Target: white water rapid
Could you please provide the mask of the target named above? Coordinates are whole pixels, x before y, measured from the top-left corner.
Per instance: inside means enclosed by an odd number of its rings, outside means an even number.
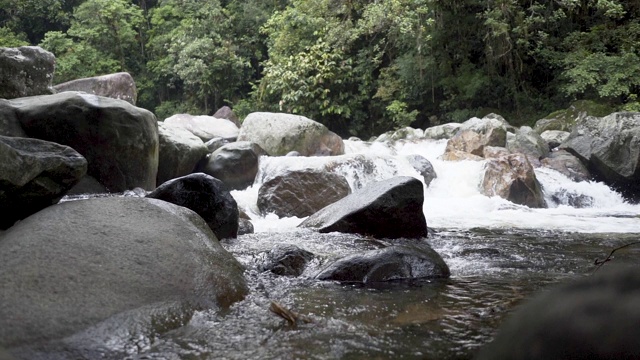
[[[512,203],[501,198],[484,196],[478,191],[483,172],[484,161],[467,161],[451,162],[437,159],[445,150],[446,140],[422,140],[387,142],[369,142],[345,140],[346,155],[331,157],[261,157],[260,162],[260,171],[253,186],[243,191],[235,191],[231,194],[252,219],[256,232],[278,232],[292,230],[304,219],[294,218],[278,218],[275,214],[260,215],[256,205],[258,189],[264,181],[288,169],[323,168],[329,164],[333,171],[346,177],[353,191],[371,182],[385,179],[395,176],[412,176],[422,180],[422,176],[416,172],[406,159],[407,155],[418,154],[428,159],[432,164],[438,176],[425,190],[424,212],[429,227],[451,229],[487,228],[494,229],[530,229],[590,233],[627,233],[640,232],[640,205],[633,205],[625,202],[622,196],[601,183],[591,182],[574,182],[556,171],[545,168],[536,168],[536,175],[543,188],[549,209],[533,209]],[[577,208],[566,205],[569,196],[587,198],[589,207]]]

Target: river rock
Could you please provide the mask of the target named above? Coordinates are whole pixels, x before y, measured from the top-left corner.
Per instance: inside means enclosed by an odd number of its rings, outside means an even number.
[[[561,147],[578,157],[587,167],[596,180],[603,181],[634,201],[640,201],[640,113],[620,112],[601,118],[587,116],[577,123],[568,140],[563,143]]]
[[[267,154],[258,144],[245,141],[238,141],[224,145],[208,156],[207,162],[202,171],[220,180],[230,189],[241,190],[245,189],[253,184],[259,168],[259,157]]]
[[[556,130],[546,130],[540,134],[540,137],[547,143],[550,150],[552,150],[560,146],[563,142],[567,140],[570,134],[569,132]]]
[[[51,87],[55,65],[55,56],[51,53],[39,47],[33,46],[24,46],[17,48],[6,48],[0,47],[0,78],[0,98],[9,99],[39,95],[52,94],[53,90]]]
[[[106,357],[104,353],[99,358],[125,358],[124,350],[139,338],[152,337],[185,324],[195,310],[227,307],[243,298],[248,292],[241,265],[218,242],[203,220],[191,210],[155,199],[111,197],[66,202],[49,207],[25,219],[0,236],[0,345],[18,358],[66,359],[97,358],[99,354],[88,356],[56,356],[45,350],[41,357],[21,356],[30,347],[75,348],[87,348],[124,353],[119,356]]]
[[[258,193],[257,205],[262,213],[274,213],[280,217],[306,217],[352,193],[350,187],[345,177],[331,172],[307,169],[294,171],[288,171],[272,178],[262,184]]]
[[[576,191],[570,191],[566,189],[561,189],[554,193],[550,195],[553,202],[557,205],[563,205],[570,206],[576,208],[588,208],[593,206],[595,199],[589,195],[577,193]]]
[[[340,137],[329,130],[326,126],[302,116],[282,113],[253,112],[245,118],[238,137],[238,141],[249,141],[259,144],[270,156],[283,156],[292,151],[297,151],[304,156],[331,155],[339,155],[344,154],[344,143]]]
[[[491,113],[481,118],[474,117],[462,123],[460,127],[459,131],[471,130],[480,134],[485,135],[491,134],[496,129],[501,129],[505,132],[514,132],[515,128],[508,123],[502,116],[494,113]]]
[[[224,145],[228,144],[232,142],[228,139],[219,137],[216,137],[204,143],[204,144],[207,148],[209,153],[212,153]]]
[[[67,195],[95,194],[103,194],[108,193],[107,189],[103,185],[90,175],[86,175],[81,178],[79,182],[70,189],[67,193]]]
[[[517,153],[493,159],[487,160],[485,167],[485,171],[480,189],[482,194],[489,196],[498,196],[517,204],[524,205],[533,208],[546,208],[546,204],[544,198],[540,185],[537,179],[533,168],[524,154]]]
[[[264,259],[258,266],[260,271],[270,271],[276,275],[287,276],[300,276],[304,271],[308,262],[314,258],[314,254],[310,252],[293,245],[278,245],[265,254],[264,255]]]
[[[512,153],[521,153],[526,155],[531,163],[537,167],[540,163],[540,159],[548,155],[549,153],[549,146],[547,142],[530,127],[526,126],[523,126],[516,130],[514,140],[507,142],[507,149]]]
[[[87,170],[87,161],[78,153],[70,147],[36,139],[5,137],[0,135],[0,229],[7,229],[17,221],[58,202],[83,176]]]
[[[509,155],[510,151],[503,147],[499,147],[487,146],[483,148],[483,157],[486,159],[498,158],[504,156]]]
[[[119,192],[137,187],[149,190],[155,189],[158,164],[158,137],[157,122],[155,116],[147,110],[133,106],[125,101],[92,95],[73,92],[64,92],[59,94],[22,98],[10,101],[10,105],[14,108],[23,128],[28,136],[70,146],[86,158],[88,163],[88,174],[94,177],[111,192]]]
[[[563,174],[575,182],[585,181],[589,180],[591,176],[588,170],[577,157],[564,150],[552,151],[546,158],[541,160],[542,166],[555,170]]]
[[[204,219],[218,239],[237,238],[239,213],[237,203],[221,181],[203,173],[195,173],[167,181],[146,196],[148,197],[158,199],[188,208],[194,211]]]
[[[346,256],[330,264],[316,275],[316,279],[323,280],[331,280],[343,282],[371,283],[398,280],[449,278],[450,270],[439,254],[425,244],[417,244],[413,245],[394,245],[381,249],[363,252]]]
[[[219,109],[213,114],[213,117],[221,119],[225,119],[233,122],[237,127],[241,127],[241,122],[237,116],[230,107],[226,106],[224,106]]]
[[[378,142],[405,140],[409,141],[421,139],[424,138],[424,131],[421,129],[417,129],[410,127],[405,127],[400,129],[391,131],[384,133],[377,137],[375,141]]]
[[[429,160],[420,155],[416,154],[411,154],[406,157],[409,162],[414,169],[423,176],[424,183],[427,187],[437,176],[437,175],[432,165]]]
[[[59,84],[54,86],[54,90],[58,92],[73,91],[77,91],[126,101],[133,105],[136,105],[137,95],[137,90],[135,82],[132,76],[126,72],[117,73],[87,78],[78,79]]]
[[[371,183],[361,189],[313,214],[300,224],[300,227],[311,228],[323,233],[333,232],[356,233],[383,238],[398,238],[403,237],[412,238],[427,237],[427,224],[423,212],[424,192],[422,182],[412,177],[395,177],[387,180]]]
[[[602,271],[592,276],[586,276],[546,291],[519,307],[501,326],[494,340],[483,348],[475,359],[479,360],[491,359],[516,360],[579,359],[640,359],[640,326],[640,310],[637,306],[640,302],[640,273],[636,267],[622,270]]]
[[[232,121],[225,119],[221,119],[210,116],[201,115],[197,116],[186,114],[176,114],[164,120],[164,123],[169,126],[181,127],[191,132],[205,142],[217,137],[232,139],[237,138],[239,131],[238,127]]]
[[[444,139],[449,139],[455,135],[459,130],[462,124],[458,123],[446,123],[448,124],[439,125],[427,128],[424,131],[423,137],[427,139],[439,140]]]
[[[159,143],[159,155],[158,172],[156,180],[157,184],[161,184],[169,180],[192,173],[199,161],[208,154],[208,150],[202,140],[185,129],[178,127],[168,126],[161,122],[158,123]]]
[[[451,149],[439,156],[439,160],[450,161],[480,161],[485,160],[480,156],[476,155],[463,151],[455,149],[451,150]],[[484,149],[483,152],[484,154]]]
[[[605,105],[598,104],[592,101],[586,100],[580,100],[571,104],[569,108],[564,110],[560,110],[550,114],[543,119],[538,120],[534,126],[534,130],[540,134],[548,130],[555,130],[571,132],[575,124],[585,117],[590,116],[602,117],[610,114],[613,110]]]
[[[478,156],[482,156],[484,147],[487,146],[495,146],[504,147],[506,144],[506,126],[500,120],[493,118],[485,118],[481,119],[473,118],[462,124],[458,133],[448,140],[445,153],[456,150],[469,153]]]
[[[11,101],[0,98],[0,136],[19,137],[28,137],[22,128],[19,120],[15,110],[11,104]]]

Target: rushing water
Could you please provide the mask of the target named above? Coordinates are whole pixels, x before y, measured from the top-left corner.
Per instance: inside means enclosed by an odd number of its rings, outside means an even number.
[[[451,162],[439,161],[446,142],[423,140],[394,143],[347,141],[347,154],[339,157],[298,158],[294,157],[262,157],[256,184],[248,190],[231,193],[252,218],[257,233],[222,242],[246,267],[251,293],[247,298],[224,313],[199,312],[188,325],[165,334],[133,352],[130,359],[335,359],[385,359],[389,358],[424,359],[468,359],[490,339],[505,316],[524,299],[550,285],[571,277],[588,275],[595,270],[594,259],[606,257],[610,250],[638,239],[640,235],[640,206],[627,204],[621,196],[602,184],[590,182],[575,183],[553,170],[536,169],[550,207],[546,209],[530,209],[501,199],[482,196],[478,190],[484,163],[471,161]],[[383,246],[387,241],[346,234],[321,234],[295,228],[303,219],[294,218],[280,219],[272,214],[261,216],[255,206],[260,183],[286,169],[330,168],[346,177],[354,190],[370,182],[400,175],[421,177],[404,158],[410,154],[420,154],[432,162],[438,176],[425,191],[424,212],[430,227],[437,231],[425,240],[442,255],[452,274],[449,280],[403,282],[364,286],[315,281],[312,276],[331,259],[357,251]],[[315,258],[299,278],[281,277],[258,269],[267,252],[277,244],[294,244],[315,254]],[[293,327],[269,311],[272,300],[297,313],[308,321]],[[617,253],[614,262],[640,264],[640,248],[630,247]],[[578,209],[565,205],[566,196],[589,196],[591,207]]]

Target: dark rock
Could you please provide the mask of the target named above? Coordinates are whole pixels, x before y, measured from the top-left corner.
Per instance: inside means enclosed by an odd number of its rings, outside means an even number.
[[[88,175],[86,175],[80,179],[80,181],[67,192],[67,195],[96,194],[103,194],[108,192],[107,189],[94,178]]]
[[[238,232],[237,235],[253,234],[254,232],[254,227],[252,222],[248,219],[239,218],[238,228]]]
[[[293,245],[280,245],[272,249],[267,253],[264,261],[259,266],[260,271],[270,271],[275,274],[283,276],[298,276],[303,273],[308,262],[314,258],[314,255],[310,252]]]
[[[0,135],[0,215],[0,229],[5,229],[13,225],[16,221],[24,218],[58,202],[85,174],[87,170],[87,161],[78,153],[69,147],[36,139],[5,137]]]
[[[9,102],[15,110],[22,126],[28,136],[70,146],[84,156],[88,163],[88,174],[95,178],[111,192],[119,192],[137,187],[151,190],[155,188],[158,165],[158,137],[157,122],[155,116],[147,110],[135,107],[125,101],[74,92],[64,92],[59,94],[16,99]]]
[[[238,127],[242,126],[237,116],[233,111],[232,109],[227,106],[224,106],[217,110],[215,114],[213,114],[213,117],[221,119],[225,119],[231,121]]]
[[[640,359],[640,326],[640,307],[640,273],[636,267],[623,270],[601,271],[594,276],[584,277],[543,293],[519,307],[501,326],[494,340],[482,349],[476,359],[530,360],[565,359]]]
[[[602,181],[620,192],[625,196],[635,201],[640,201],[640,113],[624,112],[626,113],[614,113],[602,118],[598,118],[589,116],[582,119],[576,124],[568,140],[563,143],[561,147],[578,157],[587,167],[596,180]]]
[[[339,155],[344,154],[344,143],[339,136],[329,131],[326,126],[302,116],[279,113],[256,112],[248,115],[243,122],[237,141],[249,141],[257,144],[272,156],[282,156],[292,151],[297,151],[303,156],[326,155]]]
[[[406,157],[412,167],[422,175],[426,186],[428,186],[437,176],[437,175],[432,165],[429,160],[420,155],[416,154],[413,154]]]
[[[396,177],[387,180],[373,183],[324,208],[303,221],[299,226],[318,230],[323,233],[334,232],[356,233],[384,238],[397,238],[401,237],[414,238],[427,236],[427,226],[423,211],[424,193],[422,182],[412,177]]]
[[[207,163],[201,171],[220,180],[230,189],[240,190],[245,189],[254,183],[255,178],[258,172],[259,157],[267,153],[257,144],[245,141],[239,141],[224,145],[210,155]]]
[[[183,128],[167,126],[165,123],[158,123],[159,139],[159,155],[158,172],[156,180],[157,184],[161,184],[169,180],[192,173],[199,161],[207,155],[208,151],[202,140]]]
[[[136,105],[137,95],[137,90],[135,82],[132,76],[126,72],[117,73],[87,78],[73,80],[53,86],[57,92],[74,91],[78,91],[90,94],[112,98],[126,101],[133,105]]]
[[[0,98],[9,99],[39,95],[52,94],[53,90],[51,84],[53,77],[55,65],[55,56],[51,53],[39,47],[33,46],[26,46],[17,48],[4,48],[0,47],[0,78]]]
[[[283,174],[278,175],[262,184],[258,193],[257,205],[262,213],[274,213],[280,217],[306,217],[335,202],[350,194],[351,190],[347,181],[343,176],[330,172],[306,169],[308,170],[288,171]]]
[[[524,205],[533,208],[547,208],[541,187],[537,179],[533,168],[527,159],[525,155],[517,153],[501,157],[488,160],[485,166],[485,172],[480,189],[483,194],[487,196],[498,196],[517,204]]]
[[[189,131],[199,138],[204,142],[206,142],[214,138],[237,138],[239,131],[238,127],[232,121],[225,119],[221,119],[206,115],[195,116],[187,114],[177,114],[168,118],[163,121],[167,126],[180,127]]]
[[[231,142],[233,142],[229,139],[218,137],[217,137],[208,141],[204,144],[207,148],[209,153],[211,153],[215,151],[221,147]]]
[[[591,176],[587,169],[578,158],[566,151],[562,150],[560,150],[549,153],[548,157],[541,160],[542,166],[555,170],[563,174],[572,180],[577,182],[590,180]]]
[[[226,189],[221,181],[208,175],[201,173],[196,173],[168,181],[162,184],[156,189],[147,195],[147,197],[163,200],[178,205],[188,208],[194,211],[204,219],[216,236],[220,239],[237,237],[239,213],[237,203]]]
[[[395,245],[384,248],[346,256],[332,263],[315,276],[318,280],[332,280],[346,282],[370,283],[397,280],[449,278],[450,272],[448,267],[439,254],[426,245],[422,244],[417,245]]]
[[[0,136],[19,137],[28,137],[22,128],[14,108],[11,105],[11,101],[3,99],[0,98]]]
[[[565,189],[561,189],[561,190],[551,195],[551,199],[558,205],[565,205],[570,206],[576,208],[587,208],[592,207],[595,201],[593,197],[587,195],[569,191]]]
[[[242,266],[220,245],[202,219],[191,210],[153,199],[110,197],[66,202],[49,207],[25,219],[4,233],[0,241],[0,344],[18,357],[29,348],[59,340],[63,347],[80,347],[123,352],[133,338],[152,337],[185,324],[195,310],[226,308],[248,294]],[[46,354],[41,358],[52,358]]]

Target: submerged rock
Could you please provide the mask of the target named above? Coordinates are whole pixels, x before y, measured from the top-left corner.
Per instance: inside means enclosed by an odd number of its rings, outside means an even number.
[[[259,266],[260,271],[270,271],[276,275],[287,276],[299,276],[303,273],[308,262],[312,260],[314,257],[313,253],[300,248],[294,245],[280,245],[282,246],[277,246],[265,254],[265,259]]]
[[[361,189],[313,214],[299,225],[301,227],[312,228],[324,233],[338,231],[336,232],[355,233],[384,238],[398,238],[402,237],[415,238],[427,236],[427,224],[423,213],[424,193],[422,182],[412,177],[395,177],[387,180],[372,183]]]
[[[18,358],[37,358],[28,355],[31,348],[45,349],[40,358],[55,358],[47,349],[76,349],[123,353],[134,339],[153,336],[183,325],[195,310],[228,307],[248,294],[242,267],[218,242],[202,218],[192,211],[160,200],[123,197],[110,197],[66,202],[49,207],[23,220],[0,236],[0,345]],[[92,356],[60,356],[60,358],[96,358]]]
[[[413,245],[394,245],[384,248],[346,256],[330,264],[316,275],[316,279],[323,280],[332,280],[344,282],[351,282],[368,283],[398,280],[447,278],[450,274],[449,268],[438,253],[425,244],[417,244]]]
[[[541,187],[537,179],[533,168],[524,154],[511,154],[506,156],[488,160],[485,166],[485,171],[480,189],[483,194],[487,196],[498,196],[517,204],[523,205],[534,208],[546,208],[546,204]]]
[[[239,222],[239,211],[235,200],[221,181],[203,173],[195,173],[168,181],[162,184],[146,196],[165,201],[191,209],[203,218],[216,236],[220,239],[237,237]]]

